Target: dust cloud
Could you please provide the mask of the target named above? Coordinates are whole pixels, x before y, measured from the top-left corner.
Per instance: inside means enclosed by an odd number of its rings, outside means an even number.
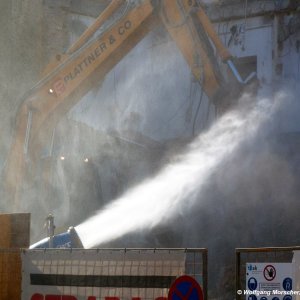
[[[189,145],[184,153],[174,159],[172,164],[167,165],[153,178],[149,179],[132,189],[100,211],[94,216],[76,227],[78,233],[85,247],[90,248],[120,237],[125,234],[135,231],[148,230],[163,222],[167,221],[175,217],[180,212],[195,205],[196,199],[204,200],[199,196],[216,169],[226,160],[230,157],[244,144],[255,138],[258,132],[267,122],[278,105],[266,100],[262,100],[250,109],[246,97],[240,102],[244,103],[239,108],[224,115],[206,132],[200,135]],[[99,233],[99,228],[104,230]]]

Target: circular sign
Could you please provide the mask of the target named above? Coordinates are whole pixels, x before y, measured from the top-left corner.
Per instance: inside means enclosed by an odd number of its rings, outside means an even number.
[[[283,282],[283,289],[286,291],[291,291],[292,289],[292,279],[288,277],[284,279]]]
[[[257,280],[253,277],[252,277],[248,279],[248,287],[250,291],[252,291],[256,290],[256,289],[258,285]]]
[[[169,292],[168,296],[168,300],[202,300],[204,299],[202,290],[199,284],[193,277],[185,275],[183,275],[175,280],[171,286]]]
[[[264,277],[267,281],[272,281],[276,276],[276,271],[275,267],[271,265],[267,265],[264,269],[263,273]]]
[[[288,295],[284,296],[283,300],[292,300],[292,296]]]

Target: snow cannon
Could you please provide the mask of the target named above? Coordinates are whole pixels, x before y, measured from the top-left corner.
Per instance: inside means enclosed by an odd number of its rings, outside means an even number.
[[[55,231],[54,218],[52,214],[49,214],[46,219],[45,227],[47,228],[47,238],[43,239],[40,241],[30,246],[30,249],[47,248],[83,248],[83,245],[74,227],[70,227],[67,232],[55,235]]]
[[[30,246],[30,249],[49,248],[83,248],[83,245],[74,227],[70,227],[67,232],[48,237]]]

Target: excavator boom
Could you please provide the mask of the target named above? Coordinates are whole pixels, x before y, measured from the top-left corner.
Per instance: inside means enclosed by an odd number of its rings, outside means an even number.
[[[163,0],[159,1],[151,0],[113,0],[95,22],[69,49],[65,54],[57,56],[55,61],[48,65],[44,72],[45,76],[25,95],[18,112],[16,123],[15,134],[5,168],[5,184],[8,198],[13,202],[15,210],[21,206],[20,199],[21,188],[26,168],[30,165],[30,169],[35,170],[41,155],[42,149],[48,145],[57,121],[72,107],[112,69],[145,35],[159,24],[163,24],[183,55],[196,79],[200,82],[205,93],[214,101],[224,83],[216,61],[214,52],[217,52],[222,61],[227,62],[234,69],[229,51],[224,47],[207,16],[196,0]],[[98,37],[93,37],[100,27],[101,32]]]

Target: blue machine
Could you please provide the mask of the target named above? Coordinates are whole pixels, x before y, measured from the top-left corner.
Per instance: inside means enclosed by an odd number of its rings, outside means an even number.
[[[75,227],[70,227],[68,231],[67,232],[55,235],[52,237],[48,237],[30,246],[30,249],[45,248],[83,248],[83,246],[81,240],[80,240],[78,235],[74,228]]]
[[[67,232],[62,233],[60,234],[54,235],[54,229],[55,229],[53,217],[52,215],[49,215],[46,220],[47,222],[48,237],[30,246],[30,249],[47,248],[84,248],[82,243],[74,227],[70,227]]]

